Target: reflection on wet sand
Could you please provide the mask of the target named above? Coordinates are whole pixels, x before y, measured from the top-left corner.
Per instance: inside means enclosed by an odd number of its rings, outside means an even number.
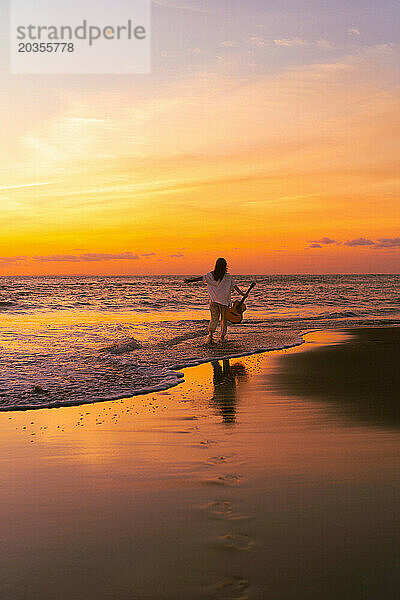
[[[274,383],[289,397],[320,401],[324,402],[333,415],[348,418],[361,424],[400,428],[400,406],[398,400],[400,384],[400,328],[386,327],[356,329],[341,343],[330,343],[318,346],[314,349],[289,353],[281,363],[273,378]]]
[[[237,384],[241,382],[246,382],[248,378],[245,366],[241,363],[237,363],[230,365],[229,359],[224,359],[221,366],[219,361],[212,361],[213,373],[214,395],[211,401],[212,405],[221,412],[225,424],[231,424],[235,422],[236,415],[237,393]]]

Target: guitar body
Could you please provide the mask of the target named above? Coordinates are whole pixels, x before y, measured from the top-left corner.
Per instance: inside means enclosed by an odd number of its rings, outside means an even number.
[[[225,314],[226,320],[232,323],[239,324],[243,319],[243,313],[246,309],[246,305],[241,301],[238,300],[234,302],[232,307],[228,308]]]
[[[237,324],[242,322],[243,318],[243,314],[246,309],[246,304],[245,306],[244,301],[248,296],[251,290],[256,284],[255,282],[252,282],[247,291],[243,296],[241,300],[237,300],[234,302],[232,307],[228,308],[225,314],[226,320],[232,323]]]

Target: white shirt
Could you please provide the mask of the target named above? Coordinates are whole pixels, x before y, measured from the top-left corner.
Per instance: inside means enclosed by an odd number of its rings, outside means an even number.
[[[233,279],[231,275],[227,273],[224,276],[221,281],[215,281],[215,280],[211,271],[202,277],[203,281],[207,284],[208,291],[211,301],[227,306],[229,306],[231,301],[231,294],[234,288],[235,284]]]

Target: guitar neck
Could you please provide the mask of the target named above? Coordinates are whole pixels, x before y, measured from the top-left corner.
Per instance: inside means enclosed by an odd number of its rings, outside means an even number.
[[[241,306],[247,298],[251,290],[255,285],[254,281],[249,287],[245,294],[240,301],[238,306]]]

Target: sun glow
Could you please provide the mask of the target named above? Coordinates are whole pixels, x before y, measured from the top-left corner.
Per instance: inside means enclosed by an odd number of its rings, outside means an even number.
[[[220,62],[209,52],[201,66],[182,64],[174,76],[163,77],[159,62],[149,80],[139,79],[135,88],[118,78],[113,84],[104,77],[82,89],[66,79],[59,88],[48,79],[42,92],[29,77],[19,83],[9,80],[9,98],[1,101],[5,125],[1,148],[0,192],[1,208],[0,274],[95,273],[187,273],[203,271],[217,255],[227,255],[235,272],[398,272],[399,190],[397,171],[400,88],[397,83],[399,46],[393,43],[336,46],[313,42],[295,43],[287,36],[276,36],[268,52],[260,32],[244,41],[220,40]],[[271,69],[272,52],[287,52],[292,46],[317,53],[300,64],[283,64]],[[41,100],[28,108],[20,98],[33,93]],[[360,238],[371,240],[371,245],[348,243]],[[249,47],[255,67],[249,72]],[[317,243],[322,238],[334,239],[334,244]],[[198,48],[194,55],[201,57],[207,51]],[[11,95],[15,92],[17,99],[11,108]],[[392,240],[383,247],[381,239]]]

